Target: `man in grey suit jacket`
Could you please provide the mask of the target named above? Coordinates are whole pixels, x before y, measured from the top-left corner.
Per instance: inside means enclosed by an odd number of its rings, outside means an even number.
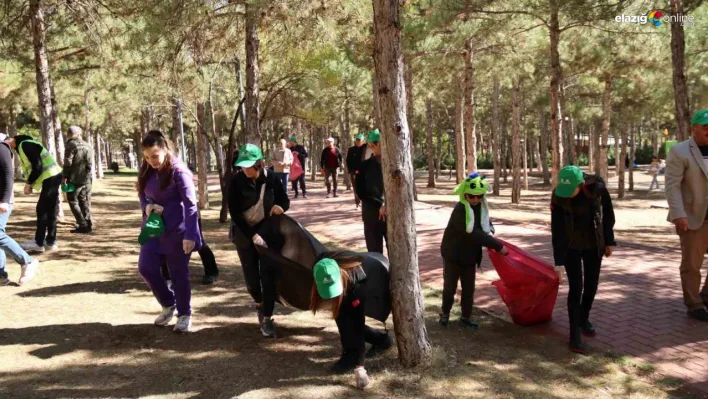
[[[682,259],[680,270],[684,300],[690,316],[701,321],[708,322],[708,277],[701,290],[701,268],[708,250],[708,110],[700,110],[694,114],[691,120],[692,137],[674,146],[668,154],[665,178],[665,187],[669,210],[668,221],[674,223],[680,238],[682,253]]]

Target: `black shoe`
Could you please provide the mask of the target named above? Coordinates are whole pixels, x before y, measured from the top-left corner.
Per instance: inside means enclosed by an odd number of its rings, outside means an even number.
[[[365,356],[367,358],[371,358],[376,357],[382,354],[391,348],[393,342],[391,338],[387,332],[385,341],[380,344],[376,345],[372,345],[370,349],[367,352]]]
[[[581,333],[579,329],[571,327],[571,332],[569,346],[572,352],[581,354],[585,354],[585,349],[582,343]]]
[[[256,307],[257,313],[257,317],[259,326],[261,326],[262,325],[264,320],[264,316],[261,305],[257,305]]]
[[[87,234],[91,232],[91,229],[87,226],[82,226],[70,231],[70,233],[79,234]]]
[[[447,327],[449,323],[449,315],[441,314],[440,313],[439,324],[442,327]]]
[[[274,322],[272,318],[268,319],[265,319],[261,325],[261,331],[264,337],[269,338],[275,338],[277,334],[276,333]]]
[[[307,199],[308,198],[307,194],[304,194],[303,192],[303,198]]]
[[[573,343],[571,342],[569,347],[570,347],[571,352],[577,353],[583,355],[587,354],[586,353],[584,345],[581,343]]]
[[[477,330],[480,328],[479,327],[478,323],[469,319],[465,318],[460,318],[459,323],[464,327],[473,328],[471,329]]]
[[[210,285],[214,283],[218,280],[218,275],[205,275],[202,280],[202,284],[205,285]]]
[[[294,198],[298,198],[299,195],[297,191],[296,193],[295,191]]]
[[[333,195],[334,198],[337,198],[338,196],[335,192]]]
[[[594,336],[596,335],[596,331],[594,325],[588,320],[585,321],[585,322],[581,324],[582,333],[587,336]]]
[[[690,317],[703,322],[708,322],[708,311],[704,308],[699,308],[701,309],[697,309],[689,311],[688,312],[688,313]]]
[[[330,369],[333,373],[341,374],[352,371],[357,367],[356,360],[346,352],[341,355],[340,359],[331,366]]]

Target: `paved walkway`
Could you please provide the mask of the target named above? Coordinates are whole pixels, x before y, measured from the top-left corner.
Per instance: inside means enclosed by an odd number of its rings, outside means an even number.
[[[661,251],[620,246],[612,257],[604,261],[599,290],[593,309],[592,320],[598,330],[597,337],[585,339],[589,346],[599,350],[610,350],[634,356],[651,363],[663,374],[687,380],[689,389],[708,397],[708,323],[701,323],[688,318],[683,304],[678,266],[681,257],[679,251]],[[359,212],[355,210],[352,195],[346,192],[339,198],[325,199],[321,190],[310,190],[310,200],[298,199],[292,201],[289,213],[323,241],[336,241],[341,246],[357,250],[365,250],[362,225]],[[439,244],[450,214],[450,208],[418,203],[416,207],[419,259],[422,284],[442,288],[442,262],[439,252]],[[497,220],[495,224],[498,236],[552,262],[552,255],[549,230],[544,226],[512,224]],[[505,306],[491,283],[499,277],[485,256],[483,271],[477,277],[475,306],[500,317],[511,320]],[[543,325],[529,328],[539,333],[556,336],[560,344],[567,343],[568,321],[566,308],[567,284],[562,284],[555,309],[553,322]]]

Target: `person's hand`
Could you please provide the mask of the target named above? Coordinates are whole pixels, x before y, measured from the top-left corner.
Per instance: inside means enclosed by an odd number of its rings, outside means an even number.
[[[183,249],[185,254],[189,254],[194,250],[195,246],[195,241],[186,239],[183,239]]]
[[[62,181],[63,184],[66,184],[67,182],[67,178],[63,178]]]
[[[559,279],[559,283],[563,283],[564,282],[564,278],[565,270],[564,266],[555,266],[554,269]]]
[[[613,247],[611,246],[606,246],[605,249],[605,257],[611,257],[613,253]]]
[[[9,212],[9,204],[7,203],[1,203],[0,206],[0,214],[4,214]]]
[[[157,204],[148,204],[145,211],[148,216],[152,213],[155,213],[159,215],[162,215],[164,208],[161,206]]]
[[[384,206],[382,206],[379,211],[379,220],[387,221],[386,220],[387,214],[386,207]]]
[[[508,249],[507,251],[506,247],[502,247],[502,249],[498,251],[501,254],[505,256],[508,255]]]
[[[683,218],[679,218],[674,220],[673,222],[678,230],[684,232],[688,230],[688,218],[684,217]]]
[[[276,215],[281,215],[285,212],[284,211],[281,206],[275,205],[271,208],[270,214],[271,216]]]
[[[259,234],[255,234],[252,239],[254,244],[257,245],[268,248],[267,247],[267,244]]]
[[[27,183],[24,187],[24,194],[26,195],[30,195],[32,192],[32,186],[28,184]]]

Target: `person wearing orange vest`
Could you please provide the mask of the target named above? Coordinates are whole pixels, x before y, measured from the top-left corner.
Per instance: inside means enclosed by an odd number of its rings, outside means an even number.
[[[24,190],[24,195],[29,195],[34,191],[39,191],[40,195],[36,206],[37,218],[36,232],[34,240],[19,245],[26,251],[32,253],[40,253],[46,250],[58,250],[56,239],[57,229],[57,205],[59,198],[59,190],[62,180],[62,170],[58,165],[53,157],[44,146],[29,136],[19,135],[6,140],[7,144],[18,153],[21,167],[26,183]]]

